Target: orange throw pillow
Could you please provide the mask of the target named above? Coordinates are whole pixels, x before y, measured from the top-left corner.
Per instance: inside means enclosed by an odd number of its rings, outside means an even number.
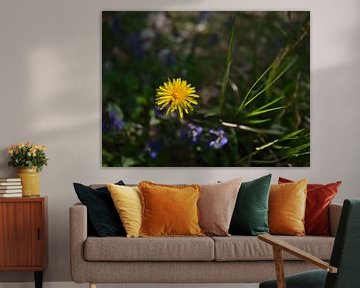
[[[142,222],[140,232],[140,236],[191,236],[202,236],[204,235],[198,223],[199,221],[197,204],[200,194],[200,189],[199,185],[188,185],[178,186],[157,184],[143,180],[138,186],[141,192],[143,206],[142,215]]]
[[[269,197],[269,228],[271,234],[289,235],[302,236],[305,234],[305,230],[304,223],[306,203],[307,189],[307,179],[303,179],[297,182],[282,184],[275,184],[271,185]]]
[[[336,194],[341,183],[341,181],[338,181],[334,183],[322,184],[307,184],[307,198],[306,202],[305,223],[305,233],[308,235],[330,236],[329,229],[329,207]],[[286,183],[292,183],[293,181],[285,178],[279,177],[278,184]]]

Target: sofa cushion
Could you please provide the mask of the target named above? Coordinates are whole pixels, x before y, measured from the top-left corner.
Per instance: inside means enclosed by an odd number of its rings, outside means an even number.
[[[293,183],[275,184],[271,185],[269,197],[269,208],[268,221],[270,233],[271,234],[303,236],[305,233],[305,228],[304,223],[306,203],[307,187],[307,179],[303,179]]]
[[[200,216],[199,225],[206,235],[229,236],[229,229],[231,220],[240,186],[242,182],[242,178],[237,178],[221,183],[202,185],[200,186],[201,192],[199,200],[197,204],[199,209]]]
[[[147,181],[141,181],[138,186],[141,192],[142,204],[142,215],[140,232],[140,236],[144,237],[151,236],[191,236],[204,236],[199,225],[199,218],[197,204],[200,194],[200,189],[199,185],[170,185],[158,184]]]
[[[100,238],[98,237],[90,237],[85,241],[84,248],[84,258],[88,261],[214,261],[214,241],[209,237],[193,237],[161,237],[139,238],[113,237]]]
[[[261,233],[269,233],[268,220],[268,207],[269,191],[272,174],[267,175],[251,181],[242,183],[237,197],[235,206],[230,225],[229,233],[233,235],[257,235]]]
[[[273,253],[272,246],[264,242],[257,239],[257,237],[251,236],[233,236],[229,237],[213,237],[215,244],[215,261],[225,261],[272,260],[273,258]],[[286,236],[275,236],[323,260],[327,261],[330,259],[334,238],[335,237],[307,236],[302,237]],[[296,257],[285,252],[283,255],[284,260],[299,260]]]
[[[334,183],[322,184],[307,184],[307,194],[305,216],[305,233],[308,235],[313,235],[326,236],[330,235],[329,220],[329,207],[331,202],[335,197],[339,187],[342,181],[338,181]],[[285,178],[279,177],[278,184],[294,182],[290,180]]]
[[[109,191],[108,191],[107,187],[96,185],[96,187],[92,186],[86,186],[79,183],[74,183],[73,185],[76,193],[79,199],[87,208],[89,224],[90,235],[94,235],[102,237],[109,236],[122,236],[126,235],[125,230],[120,219],[118,215]],[[120,185],[124,185],[123,181],[120,181],[115,184]]]
[[[142,208],[140,192],[137,187],[132,187],[116,185],[110,183],[106,186],[110,192],[117,211],[121,220],[126,231],[127,237],[139,237],[139,233],[141,224],[141,218]]]

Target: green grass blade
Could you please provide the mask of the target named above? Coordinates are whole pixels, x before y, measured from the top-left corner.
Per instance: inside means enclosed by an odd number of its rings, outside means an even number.
[[[241,103],[237,111],[238,114],[242,109],[243,109],[244,105],[248,98],[251,93],[259,82],[262,80],[272,67],[273,63],[272,62],[269,66],[260,76],[251,87],[248,91]]]
[[[278,106],[280,107],[276,107],[262,110],[254,111],[250,113],[247,114],[247,117],[251,117],[259,115],[270,112],[283,109],[287,106]]]
[[[253,96],[244,104],[244,107],[248,106],[251,102],[255,101],[254,100],[265,92],[279,80],[291,67],[295,62],[295,60],[292,60],[284,69],[283,68],[274,80],[273,80],[267,85]]]
[[[273,145],[279,141],[279,139],[275,139],[274,141],[267,143],[259,147],[256,147],[255,150],[258,151],[265,149]]]
[[[267,119],[255,119],[247,121],[249,122],[249,123],[254,125],[258,124],[262,124],[270,121],[272,119],[268,118],[265,118]]]
[[[305,130],[303,127],[303,129],[299,129],[291,133],[284,135],[281,139],[281,141],[289,140],[297,138],[294,136],[296,136]]]
[[[221,113],[225,102],[225,100],[226,92],[229,80],[229,76],[232,62],[233,62],[232,56],[234,48],[235,38],[236,22],[236,18],[235,16],[233,22],[232,26],[230,39],[228,48],[226,56],[225,69],[225,71],[222,78],[220,95],[219,104],[219,109]]]

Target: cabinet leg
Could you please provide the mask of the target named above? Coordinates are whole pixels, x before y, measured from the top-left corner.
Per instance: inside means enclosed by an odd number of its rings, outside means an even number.
[[[35,288],[42,288],[43,280],[43,271],[35,271],[34,274],[35,284]]]

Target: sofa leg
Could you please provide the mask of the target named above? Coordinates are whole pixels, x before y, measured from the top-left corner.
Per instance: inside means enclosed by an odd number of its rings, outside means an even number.
[[[96,283],[89,283],[89,288],[96,288]]]

